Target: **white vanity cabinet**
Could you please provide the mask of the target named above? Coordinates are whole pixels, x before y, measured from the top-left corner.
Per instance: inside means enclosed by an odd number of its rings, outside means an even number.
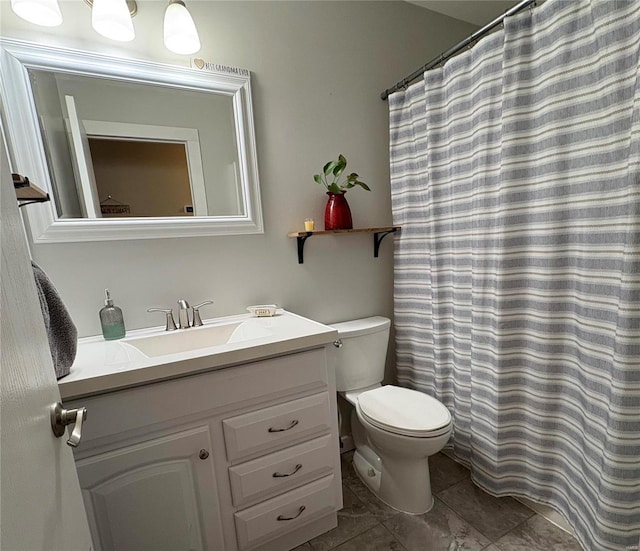
[[[322,347],[240,365],[64,402],[65,407],[86,407],[88,412],[80,446],[75,450],[76,463],[96,550],[135,550],[286,551],[336,526],[336,511],[342,507],[335,388],[329,347]]]

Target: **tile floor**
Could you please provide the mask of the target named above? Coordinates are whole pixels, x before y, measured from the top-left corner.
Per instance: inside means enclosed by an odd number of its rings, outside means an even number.
[[[376,499],[355,474],[351,463],[352,451],[342,455],[343,498],[344,507],[338,514],[338,527],[298,547],[293,551],[533,551],[581,551],[580,546],[571,536],[512,498],[494,498],[476,487],[471,481],[467,469],[440,453],[430,459],[432,490],[435,496],[435,505],[429,513],[416,516],[397,512]]]

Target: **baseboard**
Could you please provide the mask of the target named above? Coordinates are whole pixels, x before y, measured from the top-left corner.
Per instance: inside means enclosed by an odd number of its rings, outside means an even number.
[[[572,529],[562,515],[549,505],[541,504],[529,499],[521,497],[515,497],[513,498],[534,511],[559,528],[573,536],[574,534]]]

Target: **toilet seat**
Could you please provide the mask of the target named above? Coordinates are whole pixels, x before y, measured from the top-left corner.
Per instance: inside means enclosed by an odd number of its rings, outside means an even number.
[[[450,430],[451,418],[449,410],[438,400],[428,395],[415,390],[390,385],[386,385],[366,391],[358,395],[356,406],[360,414],[367,422],[380,429],[400,435],[424,438],[440,436]]]

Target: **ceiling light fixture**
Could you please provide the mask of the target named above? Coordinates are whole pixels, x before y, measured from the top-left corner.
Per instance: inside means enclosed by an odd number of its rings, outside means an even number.
[[[180,54],[192,54],[200,51],[200,42],[197,30],[194,22],[190,14],[182,0],[170,0],[169,4],[166,9],[164,19],[164,41],[165,45],[170,51]]]
[[[27,21],[38,25],[51,27],[60,25],[63,19],[61,13],[57,0],[11,0],[11,7],[15,14]]]
[[[137,14],[137,4],[135,0],[84,0],[92,9],[92,26],[96,32],[110,39],[120,41],[132,41],[135,37],[135,32],[131,18]],[[164,17],[164,44],[172,52],[185,55],[193,54],[199,51],[201,46],[199,36],[193,18],[187,9],[183,0],[169,0]],[[56,26],[61,24],[63,20],[59,5],[57,0],[11,0],[11,6],[16,15],[32,23],[43,26]]]
[[[137,12],[137,5],[133,1],[131,9],[126,0],[84,0],[90,5],[92,5],[92,26],[96,32],[110,39],[120,41],[132,41],[135,37],[135,33],[132,20],[132,16]]]

